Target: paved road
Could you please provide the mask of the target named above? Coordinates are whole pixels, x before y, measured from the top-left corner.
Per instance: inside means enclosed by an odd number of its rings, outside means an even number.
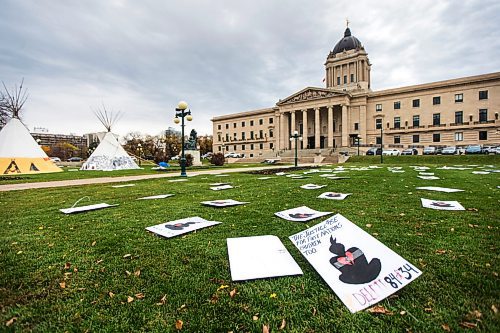
[[[125,182],[150,179],[174,177],[178,177],[180,173],[167,173],[165,174],[153,174],[132,176],[95,178],[83,179],[68,180],[45,182],[24,183],[14,184],[0,185],[0,191],[7,191],[22,190],[48,188],[74,186],[109,183]],[[275,169],[290,168],[294,166],[268,166],[226,169],[220,170],[208,170],[190,171],[187,176],[193,176],[211,174],[233,173],[236,172],[253,171],[269,169]],[[301,166],[311,166],[314,164],[301,164]]]

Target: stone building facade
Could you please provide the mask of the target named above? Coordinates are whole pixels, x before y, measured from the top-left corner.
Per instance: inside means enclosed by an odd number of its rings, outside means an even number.
[[[500,72],[378,91],[371,91],[370,80],[371,66],[368,55],[360,41],[347,28],[343,37],[328,55],[325,64],[325,88],[309,87],[278,101],[274,107],[213,117],[213,152],[238,152],[250,157],[271,156],[294,148],[295,141],[289,138],[296,130],[303,139],[299,143],[299,149],[309,149],[324,152],[357,146],[358,137],[363,148],[378,145],[382,142],[385,147],[403,148],[433,146],[464,146],[472,144],[500,144],[499,121],[500,103]]]

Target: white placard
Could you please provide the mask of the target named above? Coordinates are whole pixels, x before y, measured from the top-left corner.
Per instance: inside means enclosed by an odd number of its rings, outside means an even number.
[[[337,200],[343,200],[348,196],[352,194],[350,193],[345,194],[343,193],[329,192],[325,192],[320,195],[317,197],[322,199]]]
[[[118,204],[112,205],[105,203],[102,203],[98,204],[84,206],[67,208],[65,209],[58,209],[62,212],[66,214],[69,214],[83,212],[101,209],[111,207],[118,206]]]
[[[306,184],[301,186],[300,187],[300,188],[310,190],[319,189],[327,186],[325,185],[308,184]]]
[[[180,179],[176,179],[168,180],[168,182],[181,182],[188,181],[188,179],[182,178]]]
[[[218,177],[226,177],[230,175],[225,174],[217,174],[213,176]]]
[[[426,180],[436,180],[440,179],[439,177],[435,176],[417,176],[418,178]]]
[[[286,173],[284,172],[279,172],[274,175],[281,176],[286,175]]]
[[[445,201],[433,200],[421,198],[422,206],[425,208],[429,208],[439,210],[465,210],[465,209],[459,202],[455,201]]]
[[[438,187],[429,186],[425,187],[416,187],[417,190],[423,190],[436,191],[450,193],[457,192],[461,192],[465,190],[463,190],[450,188]]]
[[[162,199],[173,196],[175,194],[162,194],[164,195],[159,195],[143,197],[136,199],[139,200],[149,200],[158,199]]]
[[[231,206],[247,204],[249,202],[240,202],[235,200],[229,199],[225,199],[223,200],[219,200],[205,201],[201,202],[202,204],[215,207],[227,207]]]
[[[218,191],[222,190],[231,189],[234,187],[230,185],[222,185],[218,186],[210,187],[211,190]]]
[[[215,225],[219,224],[222,222],[213,221],[209,221],[197,216],[177,220],[168,222],[145,228],[150,231],[158,235],[168,238],[174,237],[183,234],[199,229],[204,228]]]
[[[211,186],[220,186],[229,185],[229,183],[222,183],[218,182],[220,183],[214,183],[208,184]]]
[[[422,176],[433,176],[436,175],[432,172],[420,172],[419,175]]]
[[[352,313],[365,309],[379,302],[408,284],[422,274],[417,268],[393,251],[340,214],[336,215],[306,230],[289,237],[294,244],[335,293]]]
[[[488,174],[491,172],[483,171],[472,171],[472,174],[476,174],[481,175]]]
[[[250,280],[255,279],[294,275],[303,275],[302,271],[298,265],[278,237],[271,235],[259,236],[235,238],[227,238],[227,244],[231,275],[232,281]]]
[[[338,176],[331,176],[329,177],[325,177],[328,179],[335,180],[350,179],[350,177]]]
[[[115,185],[110,187],[115,188],[119,188],[128,187],[132,187],[136,185],[134,184],[125,184],[123,185]]]
[[[262,180],[266,180],[274,178],[277,178],[275,177],[260,177],[256,179]]]
[[[291,221],[301,222],[305,222],[319,217],[327,215],[333,212],[322,212],[314,210],[306,206],[299,207],[274,213],[275,215],[284,219]]]

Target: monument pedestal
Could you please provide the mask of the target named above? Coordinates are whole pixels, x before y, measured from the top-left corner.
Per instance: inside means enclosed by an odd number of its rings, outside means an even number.
[[[200,152],[197,150],[185,150],[185,155],[186,155],[190,154],[193,158],[193,166],[200,166],[202,165],[200,157]]]

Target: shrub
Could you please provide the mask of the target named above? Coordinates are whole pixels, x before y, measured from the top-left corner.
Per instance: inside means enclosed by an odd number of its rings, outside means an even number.
[[[186,167],[191,167],[193,164],[193,156],[190,154],[188,154],[185,156],[186,160]]]
[[[213,155],[212,156],[210,162],[212,164],[218,166],[223,166],[225,161],[224,155],[221,153],[217,153]]]

